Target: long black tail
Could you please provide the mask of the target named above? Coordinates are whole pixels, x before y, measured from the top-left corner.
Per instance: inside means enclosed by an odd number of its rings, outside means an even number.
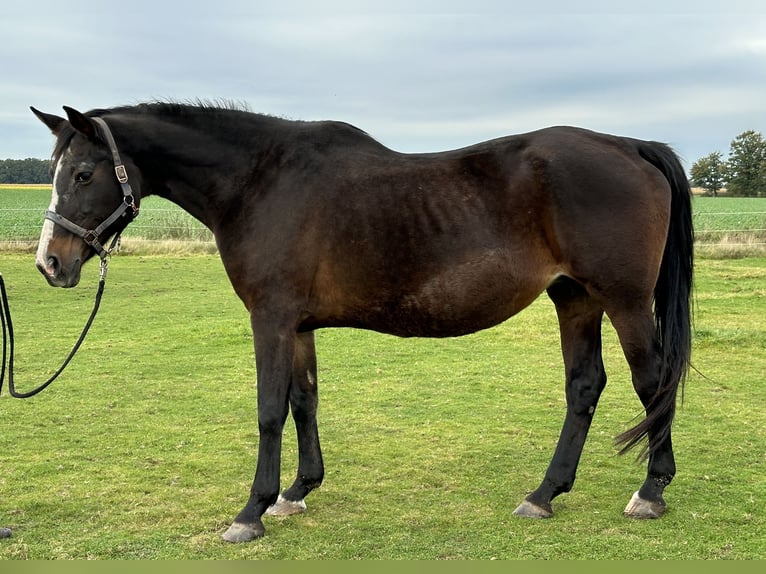
[[[663,144],[652,142],[640,142],[638,149],[641,156],[664,174],[671,187],[671,210],[669,228],[659,275],[654,292],[654,311],[657,337],[660,347],[662,365],[660,375],[660,383],[654,397],[646,407],[646,417],[637,425],[618,436],[617,442],[624,445],[620,453],[626,453],[648,436],[649,443],[642,451],[642,455],[653,453],[669,435],[675,412],[678,387],[683,390],[683,383],[690,367],[692,338],[692,302],[694,251],[690,185],[680,162],[671,148]]]

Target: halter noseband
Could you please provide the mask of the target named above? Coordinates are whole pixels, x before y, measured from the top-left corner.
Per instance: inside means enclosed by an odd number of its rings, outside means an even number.
[[[101,118],[92,118],[100,128],[113,157],[114,169],[117,179],[121,186],[123,197],[123,201],[110,216],[94,229],[88,230],[67,219],[54,211],[46,210],[45,218],[63,227],[80,238],[97,252],[103,262],[108,257],[119,237],[118,233],[111,246],[108,250],[103,247],[99,241],[99,236],[115,222],[127,214],[130,222],[138,215],[139,209],[136,205],[132,190],[128,180],[127,172],[118,152],[115,141],[109,128],[105,121]]]

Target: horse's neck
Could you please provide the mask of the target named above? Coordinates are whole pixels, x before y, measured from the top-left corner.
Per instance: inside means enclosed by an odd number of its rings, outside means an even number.
[[[233,181],[244,167],[240,153],[235,153],[212,133],[191,131],[181,136],[178,129],[147,130],[146,136],[151,152],[140,153],[141,158],[139,168],[148,184],[148,194],[162,197],[176,204],[213,230],[217,222],[228,209],[227,205],[234,191]]]

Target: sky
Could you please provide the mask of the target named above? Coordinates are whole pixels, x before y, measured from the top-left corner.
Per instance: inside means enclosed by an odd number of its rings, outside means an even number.
[[[301,120],[337,119],[352,123],[393,149],[404,152],[427,152],[457,148],[491,138],[562,124],[670,143],[687,165],[716,150],[726,155],[732,140],[746,129],[766,133],[766,3],[761,0],[645,0],[641,3],[591,0],[463,1],[207,0],[122,0],[6,0],[0,12],[0,159],[48,158],[54,137],[29,111],[29,105],[61,116],[63,104],[83,111],[149,101],[225,100],[247,105],[252,111]]]

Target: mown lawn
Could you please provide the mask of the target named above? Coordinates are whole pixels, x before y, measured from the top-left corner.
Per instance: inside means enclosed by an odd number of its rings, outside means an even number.
[[[327,472],[324,485],[308,498],[308,513],[287,519],[266,519],[267,537],[244,545],[224,544],[219,537],[247,499],[257,447],[253,355],[248,319],[215,256],[122,257],[112,259],[103,307],[86,343],[65,374],[40,396],[24,401],[0,396],[0,525],[14,528],[14,538],[0,540],[0,559],[57,558],[319,559],[334,558],[736,559],[765,558],[766,429],[766,259],[699,260],[694,363],[699,372],[690,376],[674,430],[678,475],[666,492],[669,511],[661,520],[644,522],[622,518],[622,509],[643,479],[646,466],[616,454],[612,438],[630,425],[640,409],[611,326],[605,324],[605,362],[610,379],[594,421],[574,490],[554,500],[555,517],[542,522],[513,517],[514,506],[540,482],[553,450],[565,408],[557,328],[552,306],[544,297],[516,317],[493,329],[460,339],[406,340],[351,329],[322,331],[317,336],[320,370],[320,428]],[[30,255],[1,254],[0,269],[9,287],[17,340],[17,386],[26,389],[46,378],[74,341],[91,307],[98,267],[91,264],[77,290],[51,290],[35,270]],[[282,483],[288,484],[295,472],[296,448],[292,426],[287,424]]]

